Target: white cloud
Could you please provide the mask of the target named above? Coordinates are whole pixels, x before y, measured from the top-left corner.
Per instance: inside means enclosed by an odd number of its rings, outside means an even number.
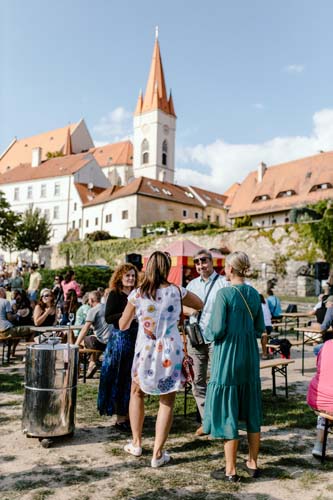
[[[95,144],[103,141],[105,137],[105,142],[116,142],[124,139],[128,139],[132,134],[133,130],[132,117],[132,113],[129,112],[122,107],[117,107],[99,120],[99,123],[94,126],[93,129],[94,134],[96,137]]]
[[[316,154],[321,150],[327,151],[333,149],[333,109],[325,109],[313,114],[313,130],[309,136],[276,137],[264,143],[252,144],[228,144],[222,139],[218,139],[213,143],[205,145],[199,144],[193,147],[180,148],[176,152],[176,179],[179,184],[186,185],[190,183],[210,190],[223,193],[227,189],[235,182],[242,182],[248,173],[257,168],[258,164],[262,161],[269,166]]]
[[[284,67],[284,71],[285,71],[292,74],[298,74],[303,72],[304,70],[304,65],[298,64],[291,64],[293,65],[288,65]]]

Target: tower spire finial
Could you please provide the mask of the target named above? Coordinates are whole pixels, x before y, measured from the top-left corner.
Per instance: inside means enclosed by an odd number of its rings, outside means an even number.
[[[155,39],[158,40],[159,30],[158,24],[155,28]]]

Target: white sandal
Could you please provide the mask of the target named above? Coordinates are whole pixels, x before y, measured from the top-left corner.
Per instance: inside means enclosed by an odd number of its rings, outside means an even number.
[[[161,457],[158,459],[154,459],[154,457],[151,461],[151,467],[153,468],[157,468],[162,466],[166,464],[170,461],[171,457],[170,455],[167,451],[163,451]]]
[[[142,455],[142,447],[136,447],[134,446],[132,441],[130,441],[124,446],[124,450],[128,453],[134,456],[138,457]]]

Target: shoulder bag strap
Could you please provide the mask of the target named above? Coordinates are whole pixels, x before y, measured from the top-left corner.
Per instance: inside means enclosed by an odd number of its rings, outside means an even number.
[[[181,310],[179,324],[179,331],[182,338],[184,349],[184,353],[187,357],[188,354],[187,347],[187,341],[186,336],[184,330],[184,325],[182,316],[183,306],[183,301],[181,291],[179,287],[177,286],[180,298]]]
[[[237,287],[232,285],[232,288],[236,289],[241,296],[247,308],[249,313],[252,320],[253,322],[254,320],[253,315],[249,306],[245,298],[242,293]]]
[[[206,303],[208,299],[210,293],[215,283],[219,276],[217,273],[216,275],[212,281],[205,297],[202,309],[199,313],[197,317],[197,322],[199,323],[201,315],[204,309]]]

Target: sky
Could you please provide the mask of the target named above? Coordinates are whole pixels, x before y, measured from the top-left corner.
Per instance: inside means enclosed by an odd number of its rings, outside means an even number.
[[[20,139],[65,126],[84,118],[96,146],[133,137],[133,114],[140,89],[145,89],[151,60],[155,36],[155,26],[159,26],[159,40],[167,87],[172,90],[177,120],[176,145],[176,180],[179,184],[199,186],[222,193],[234,182],[239,182],[263,160],[268,166],[333,149],[333,69],[332,60],[333,32],[332,28],[333,0],[321,0],[200,0],[93,0],[0,0],[0,152],[4,151],[15,136]]]

